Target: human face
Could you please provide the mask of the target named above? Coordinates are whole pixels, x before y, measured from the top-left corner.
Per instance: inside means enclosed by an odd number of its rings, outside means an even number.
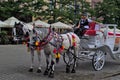
[[[81,16],[82,19],[86,19],[86,16]]]

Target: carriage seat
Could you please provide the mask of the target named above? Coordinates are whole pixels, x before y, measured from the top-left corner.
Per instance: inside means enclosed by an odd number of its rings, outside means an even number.
[[[95,28],[96,22],[90,22],[89,25],[89,29],[86,30],[84,34],[84,35],[95,36],[96,35],[96,31]]]
[[[85,43],[83,44],[84,46],[82,47],[91,49],[96,48],[102,46],[102,45],[104,41],[103,37],[104,39],[103,34],[104,36],[103,31],[100,30],[100,28],[95,29],[97,28],[95,27],[101,27],[97,24],[95,23],[97,22],[91,22],[89,25],[89,30],[88,28],[84,34],[85,39],[82,41],[81,42]],[[97,25],[99,26],[96,26]]]

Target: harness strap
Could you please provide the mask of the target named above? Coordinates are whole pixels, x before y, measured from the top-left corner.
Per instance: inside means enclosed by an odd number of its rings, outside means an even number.
[[[39,42],[41,43],[40,47],[42,47],[48,43],[50,42],[50,41],[53,37],[53,33],[49,32],[51,33],[47,33],[49,34],[43,39],[45,42]]]
[[[70,46],[72,46],[71,41],[69,34],[67,34],[67,36],[69,40]]]

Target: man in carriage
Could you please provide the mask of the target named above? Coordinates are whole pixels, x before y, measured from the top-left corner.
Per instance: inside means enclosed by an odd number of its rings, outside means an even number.
[[[80,38],[85,34],[86,30],[99,30],[100,28],[99,24],[98,26],[99,23],[94,20],[97,18],[93,17],[91,19],[87,18],[87,14],[82,14],[80,21],[78,22],[76,26],[76,30],[74,31]]]
[[[80,37],[82,37],[85,30],[89,28],[88,23],[89,25],[90,20],[87,19],[87,15],[86,14],[82,14],[81,18],[77,24],[76,27],[75,33]]]

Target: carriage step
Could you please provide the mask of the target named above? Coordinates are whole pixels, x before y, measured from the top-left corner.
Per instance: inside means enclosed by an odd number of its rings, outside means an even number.
[[[81,56],[82,55],[92,56],[96,53],[95,52],[85,51],[83,52],[81,52]],[[80,54],[80,53],[79,53],[79,54]]]
[[[81,52],[80,54],[79,52],[79,57],[80,57],[88,59],[92,59],[94,54],[96,53],[92,52],[88,52],[90,53],[85,52]]]

